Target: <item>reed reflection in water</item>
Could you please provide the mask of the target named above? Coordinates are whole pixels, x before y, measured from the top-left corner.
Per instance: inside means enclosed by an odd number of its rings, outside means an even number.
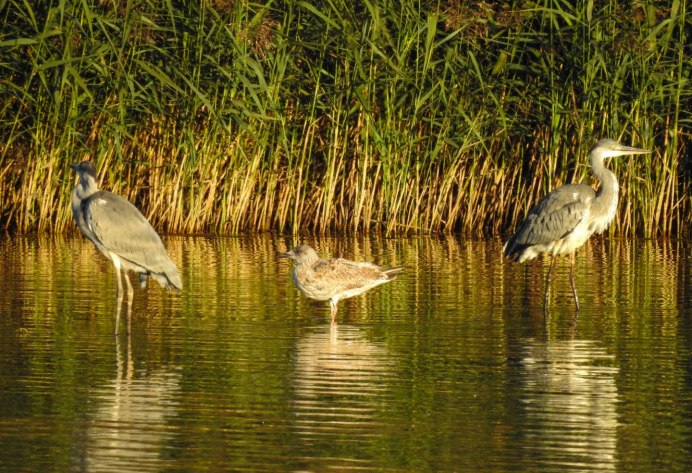
[[[186,291],[174,295],[154,286],[135,295],[131,337],[114,337],[115,295],[112,266],[81,238],[0,238],[0,445],[0,471],[230,471],[323,470],[531,472],[536,471],[692,471],[692,365],[692,257],[685,241],[629,241],[594,239],[584,247],[575,272],[583,307],[575,314],[565,264],[555,266],[552,302],[546,317],[541,306],[545,264],[513,265],[501,258],[501,242],[427,238],[389,239],[330,238],[301,240],[324,253],[408,268],[397,280],[363,296],[341,301],[336,327],[329,326],[329,306],[306,299],[292,286],[289,266],[275,256],[298,243],[295,239],[261,236],[237,238],[165,238],[170,254],[180,269]]]

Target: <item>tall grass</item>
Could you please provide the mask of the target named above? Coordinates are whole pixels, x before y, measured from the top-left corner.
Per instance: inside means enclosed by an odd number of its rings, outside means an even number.
[[[159,230],[172,233],[233,233],[263,231],[331,233],[373,231],[388,234],[454,232],[485,236],[508,232],[542,194],[562,183],[589,179],[587,152],[596,139],[607,137],[654,150],[652,156],[617,160],[611,166],[622,184],[622,199],[613,233],[649,236],[688,234],[692,218],[692,163],[689,154],[692,90],[689,81],[691,59],[685,48],[691,21],[684,1],[636,3],[543,0],[495,4],[476,1],[280,1],[212,0],[193,5],[147,0],[84,2],[28,2],[8,0],[0,11],[3,26],[0,37],[0,222],[8,230],[61,232],[72,226],[68,201],[73,179],[67,164],[84,159],[96,161],[104,187],[124,195],[139,205]]]

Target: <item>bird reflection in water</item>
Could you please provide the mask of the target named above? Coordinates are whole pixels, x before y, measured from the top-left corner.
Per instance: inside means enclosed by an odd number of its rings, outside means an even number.
[[[570,340],[550,341],[527,339],[522,360],[524,384],[519,395],[526,418],[524,422],[522,435],[533,440],[523,444],[528,457],[547,462],[551,465],[568,464],[576,468],[581,465],[587,470],[610,471],[616,468],[617,433],[619,427],[617,409],[619,398],[616,380],[618,369],[615,365],[614,356],[608,354],[597,342],[586,340]]]
[[[332,444],[339,439],[347,438],[374,439],[381,423],[378,417],[384,394],[383,381],[391,371],[391,364],[384,346],[368,339],[361,329],[355,326],[331,324],[327,326],[316,327],[298,341],[296,348],[296,357],[294,378],[295,399],[294,404],[297,435],[314,448],[314,456],[319,456],[319,444]]]
[[[91,414],[86,432],[87,436],[86,461],[87,471],[104,471],[133,472],[160,471],[174,466],[164,453],[164,449],[170,444],[173,433],[167,420],[176,417],[180,387],[180,374],[174,369],[157,369],[150,372],[139,373],[135,368],[131,344],[131,336],[126,336],[124,343],[119,336],[115,338],[117,355],[116,375],[112,382],[97,389],[92,399],[97,407]]]

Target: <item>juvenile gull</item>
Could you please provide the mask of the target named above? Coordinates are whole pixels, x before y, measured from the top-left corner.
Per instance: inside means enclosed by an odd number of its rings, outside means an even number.
[[[99,190],[93,163],[86,161],[71,165],[79,177],[71,196],[71,205],[74,219],[83,236],[90,240],[113,264],[116,270],[118,286],[118,316],[123,296],[123,289],[120,274],[121,268],[127,285],[128,299],[128,317],[133,297],[133,289],[126,271],[138,272],[141,288],[145,287],[150,275],[163,287],[176,290],[182,290],[182,282],[176,267],[169,257],[159,236],[146,219],[134,205],[124,198],[111,192]],[[116,320],[116,333],[119,326]]]
[[[369,262],[356,262],[340,258],[328,259],[323,259],[318,256],[314,249],[307,245],[301,245],[279,256],[289,258],[295,261],[292,277],[295,286],[308,297],[320,301],[330,300],[330,310],[333,323],[337,312],[337,304],[339,300],[358,295],[376,286],[392,281],[404,268],[400,267],[383,269]]]

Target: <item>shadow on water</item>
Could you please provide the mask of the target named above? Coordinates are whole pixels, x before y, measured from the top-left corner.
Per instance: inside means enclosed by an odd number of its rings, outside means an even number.
[[[547,314],[543,313],[544,262],[519,265],[503,261],[500,241],[464,241],[454,238],[363,239],[351,238],[305,239],[321,254],[408,268],[402,276],[359,297],[341,301],[336,325],[329,325],[329,305],[307,299],[291,285],[291,264],[275,256],[298,243],[290,238],[256,237],[240,238],[167,238],[167,246],[183,277],[185,291],[173,295],[153,284],[145,291],[135,288],[131,335],[114,336],[116,289],[114,269],[89,243],[77,238],[0,238],[0,386],[0,471],[212,471],[322,471],[327,469],[365,471],[692,471],[692,259],[687,241],[592,240],[578,255],[575,276],[583,310],[575,312],[565,260],[556,263]]]

